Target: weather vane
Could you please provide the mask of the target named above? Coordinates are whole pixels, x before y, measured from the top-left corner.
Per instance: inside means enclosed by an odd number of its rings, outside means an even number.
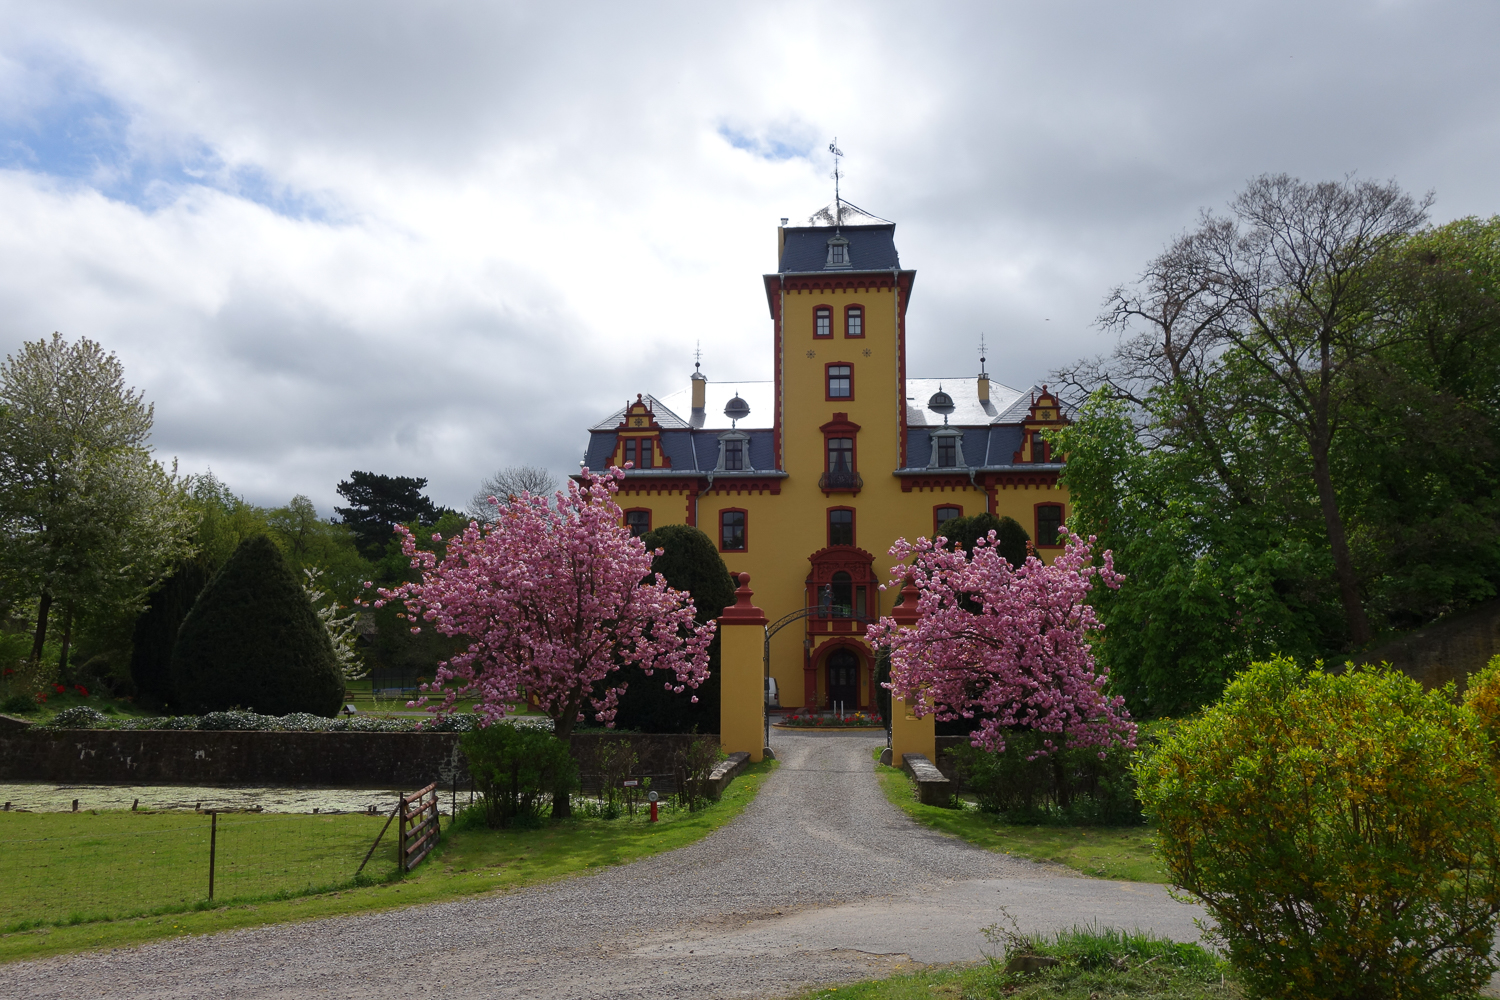
[[[980,341],[979,350],[981,365],[981,375],[985,375],[986,355],[985,337],[982,331]]]
[[[695,369],[701,368],[701,340],[697,340],[695,343]]]
[[[835,223],[836,229],[841,225],[842,217],[841,200],[839,187],[840,179],[840,159],[844,154],[837,146],[836,136],[829,144],[828,149],[835,159],[835,164],[832,176],[835,181]]]

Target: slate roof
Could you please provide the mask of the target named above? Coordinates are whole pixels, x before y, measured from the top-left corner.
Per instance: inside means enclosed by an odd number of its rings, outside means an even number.
[[[784,273],[835,272],[886,270],[901,267],[894,240],[894,224],[845,226],[838,232],[849,241],[849,266],[828,267],[828,241],[835,234],[826,226],[786,228],[784,232],[785,240],[777,270]]]

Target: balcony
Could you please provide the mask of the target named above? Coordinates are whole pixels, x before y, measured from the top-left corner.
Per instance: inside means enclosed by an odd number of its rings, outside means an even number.
[[[856,471],[828,471],[821,476],[819,482],[819,488],[826,492],[857,492],[863,488],[863,482],[861,476]]]

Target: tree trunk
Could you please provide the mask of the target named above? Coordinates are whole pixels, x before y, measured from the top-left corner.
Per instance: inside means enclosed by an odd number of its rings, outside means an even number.
[[[71,642],[72,614],[72,604],[70,601],[65,607],[64,630],[59,661],[59,680],[64,683],[68,683],[68,660]]]
[[[33,664],[39,663],[42,656],[46,637],[48,622],[53,598],[49,591],[43,591],[39,602],[38,617],[34,637],[34,641],[30,659]]]
[[[566,785],[560,782],[554,789],[553,807],[551,815],[553,819],[563,819],[572,817],[570,792]],[[554,719],[554,736],[565,743],[569,743],[572,730],[576,722],[577,709],[575,708],[566,712],[563,720]]]
[[[1313,475],[1318,491],[1342,603],[1344,608],[1352,646],[1358,648],[1368,643],[1371,638],[1371,629],[1359,592],[1357,580],[1334,489],[1326,446],[1314,449],[1313,462]]]

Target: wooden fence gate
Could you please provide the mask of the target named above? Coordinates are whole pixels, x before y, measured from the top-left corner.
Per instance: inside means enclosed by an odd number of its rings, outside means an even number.
[[[437,785],[433,783],[409,796],[402,795],[398,804],[399,832],[398,862],[403,873],[409,872],[421,862],[438,842],[440,830]]]

